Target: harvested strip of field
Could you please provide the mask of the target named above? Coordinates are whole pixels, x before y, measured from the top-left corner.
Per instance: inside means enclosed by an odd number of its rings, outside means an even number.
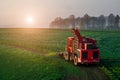
[[[86,65],[88,66],[82,65],[80,65],[80,68],[85,71],[88,77],[88,80],[109,80],[108,76],[106,76],[106,74],[97,67],[99,66],[91,65],[93,66]]]
[[[110,80],[108,76],[99,68],[99,65],[91,65],[79,64],[80,65],[74,67],[77,67],[83,70],[87,75],[87,76],[85,80]],[[67,63],[73,64],[73,62],[69,62]],[[61,55],[59,56],[63,59],[64,59]],[[81,80],[82,80],[82,79],[78,79]],[[73,80],[74,80],[74,79],[73,78]],[[83,79],[83,80],[84,80],[85,79]]]
[[[17,48],[24,49],[28,51],[29,51],[40,54],[41,55],[46,53],[41,51],[40,51],[30,48],[18,45],[12,44],[0,44],[1,45],[9,46],[12,47]]]

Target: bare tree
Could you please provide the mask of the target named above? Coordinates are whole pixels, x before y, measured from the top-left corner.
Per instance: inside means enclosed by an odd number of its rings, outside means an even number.
[[[68,17],[69,21],[69,27],[75,27],[75,16],[73,15],[71,15]]]
[[[120,18],[118,14],[115,18],[115,29],[118,29],[119,27],[119,20]]]
[[[114,28],[115,20],[115,16],[111,13],[108,17],[108,29],[113,29]]]
[[[87,14],[86,14],[82,17],[75,18],[75,16],[74,15],[70,15],[69,17],[62,19],[64,18],[59,17],[55,18],[54,21],[53,20],[50,24],[51,27],[60,28],[71,28],[76,26],[81,29],[118,29],[119,27],[119,21],[120,17],[118,16],[119,15],[115,16],[111,13],[108,17],[106,15],[106,17],[103,15],[98,16],[100,17],[93,17],[95,16],[92,17]]]
[[[83,18],[83,21],[85,29],[88,29],[90,20],[90,16],[87,14],[85,14]]]
[[[76,23],[77,27],[81,29],[82,23],[81,22],[81,18],[79,17],[77,18],[76,19]]]
[[[105,23],[106,25],[105,20],[105,19],[104,15],[100,15],[98,18],[98,25],[100,29],[104,29],[105,27]]]

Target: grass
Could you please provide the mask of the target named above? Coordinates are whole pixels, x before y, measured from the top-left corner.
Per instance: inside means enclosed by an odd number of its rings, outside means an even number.
[[[29,51],[17,48],[4,46],[0,45],[0,80],[65,80],[65,78],[69,75],[71,75],[77,79],[77,78],[82,77],[84,79],[86,75],[85,74],[82,70],[80,70],[78,71],[79,68],[75,67],[72,65],[68,63],[67,63],[62,59],[58,58],[58,56],[53,52],[52,54],[52,52],[45,55],[34,53],[33,53]]]
[[[46,80],[50,79],[54,80],[59,79],[66,79],[68,76],[73,75],[74,78],[79,79],[87,80],[86,77],[87,76],[86,73],[81,70],[77,70],[80,68],[75,67],[71,64],[68,63],[62,59],[58,57],[56,53],[63,51],[64,51],[67,41],[67,37],[72,36],[73,36],[70,31],[70,30],[50,29],[0,29],[0,76],[1,79],[0,80],[13,80],[18,79],[27,80],[34,80],[32,79],[41,80]],[[97,40],[98,47],[100,48],[101,54],[101,59],[100,68],[109,76],[111,80],[116,80],[120,78],[120,60],[119,62],[120,56],[120,34],[119,36],[120,31],[80,31],[83,36],[94,38]],[[10,47],[10,46],[14,46],[15,47]],[[33,51],[37,51],[37,55],[36,52]]]
[[[94,32],[90,32],[88,36],[91,37],[95,37],[97,39],[99,48],[100,48],[101,56],[101,62],[100,66],[101,64],[100,68],[109,76],[111,80],[119,80],[120,78],[120,34],[119,36],[120,31],[92,31]],[[87,35],[86,33],[88,32],[86,32],[85,35]]]
[[[11,29],[5,30],[5,33],[4,30],[5,29],[1,30],[0,34],[1,38],[0,36],[0,42],[1,44],[16,45],[25,47],[30,48],[37,50],[41,52],[41,51],[44,52],[56,51],[58,52],[62,50],[62,51],[64,50],[67,38],[65,38],[69,36],[72,34],[65,34],[70,32],[66,30],[58,30],[50,29],[52,30],[46,29],[24,29],[26,30],[22,29],[18,30],[14,29]]]

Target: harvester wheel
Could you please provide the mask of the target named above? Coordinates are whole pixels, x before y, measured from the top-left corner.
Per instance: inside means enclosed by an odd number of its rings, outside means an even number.
[[[65,52],[64,55],[65,60],[68,61],[69,61],[70,57],[69,53],[67,52]]]
[[[78,60],[77,56],[74,56],[74,65],[77,66],[78,64]]]
[[[72,55],[70,55],[70,61],[73,61]]]

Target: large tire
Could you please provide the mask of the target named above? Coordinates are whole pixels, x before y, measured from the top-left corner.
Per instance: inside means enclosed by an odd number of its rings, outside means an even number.
[[[78,64],[78,60],[77,56],[74,56],[74,65],[77,66]]]
[[[68,61],[70,60],[70,56],[69,52],[65,52],[64,54],[64,58],[67,62]]]
[[[70,61],[73,61],[72,54],[70,56]]]

